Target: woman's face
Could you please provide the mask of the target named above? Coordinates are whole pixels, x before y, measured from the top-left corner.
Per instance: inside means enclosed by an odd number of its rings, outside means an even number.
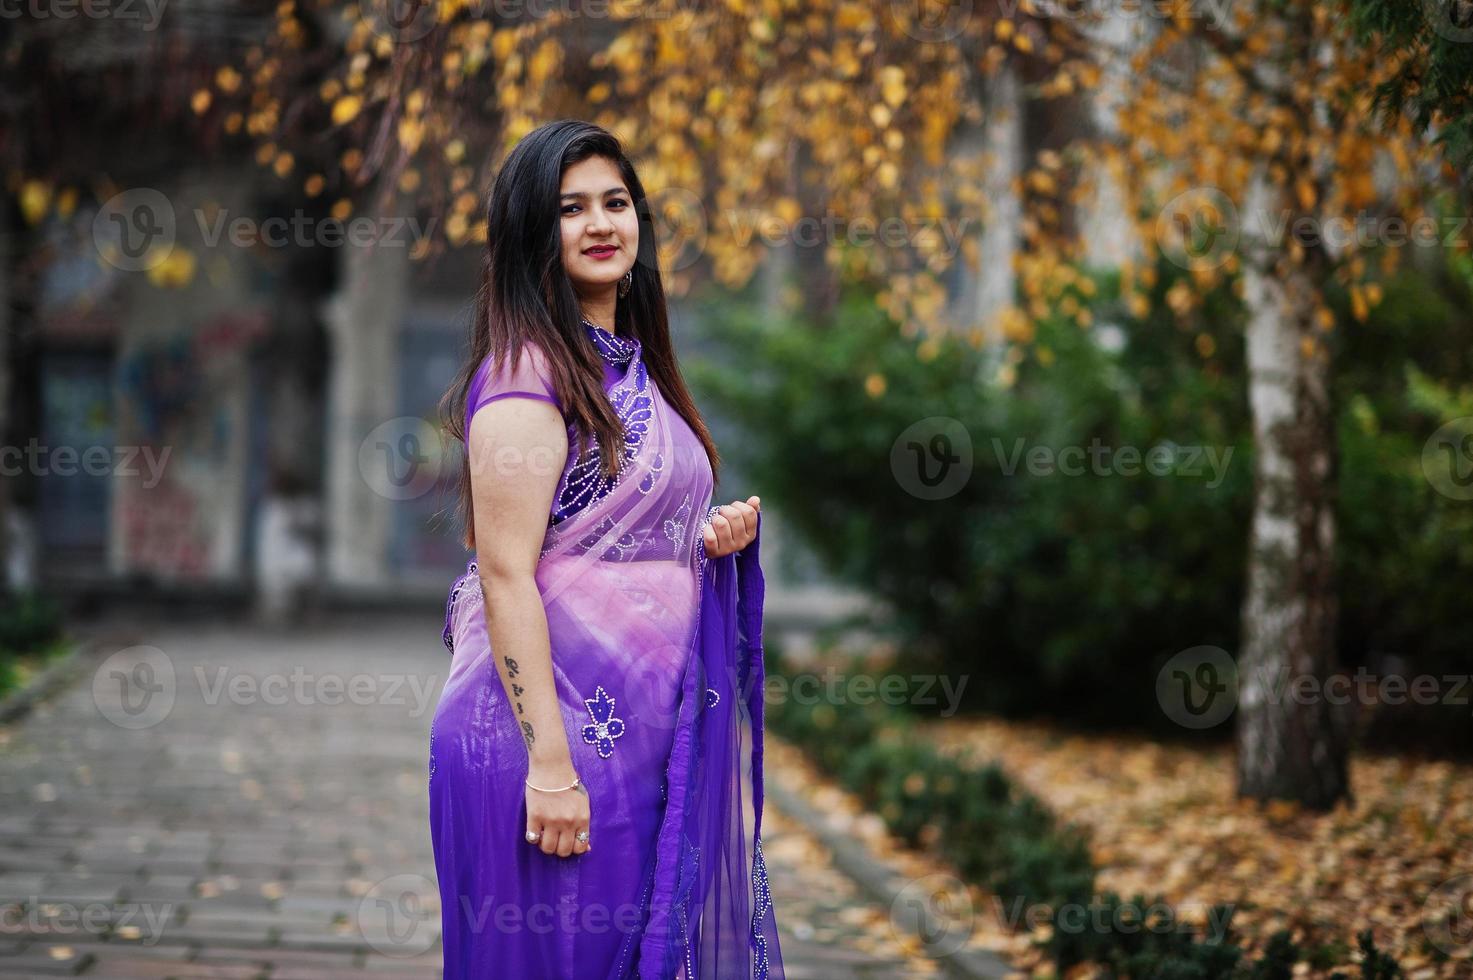
[[[638,246],[638,221],[631,196],[624,184],[618,167],[605,157],[591,157],[567,168],[562,177],[560,192],[562,259],[564,267],[575,289],[582,295],[596,294],[614,286],[635,263]]]

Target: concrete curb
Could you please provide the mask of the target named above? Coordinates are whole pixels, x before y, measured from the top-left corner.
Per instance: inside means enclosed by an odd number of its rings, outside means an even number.
[[[834,866],[854,881],[877,903],[893,909],[910,880],[905,874],[876,856],[860,841],[832,827],[827,817],[776,779],[764,779],[764,793],[778,808],[803,825],[832,853]],[[950,976],[958,980],[1003,980],[1017,971],[1001,958],[985,950],[961,949],[932,959]],[[944,932],[945,924],[917,902],[905,900],[902,907],[914,914],[892,917],[892,922],[906,927],[915,935],[923,950],[928,944],[928,939]]]
[[[0,724],[9,724],[25,716],[39,703],[62,689],[83,671],[100,644],[96,638],[75,638],[71,650],[38,672],[26,685],[0,700]]]

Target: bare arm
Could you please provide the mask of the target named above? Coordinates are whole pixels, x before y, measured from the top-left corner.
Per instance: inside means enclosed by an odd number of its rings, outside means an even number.
[[[536,786],[565,787],[575,778],[570,750],[554,683],[546,612],[534,577],[556,486],[569,450],[565,425],[557,409],[547,402],[510,396],[493,402],[476,411],[467,437],[478,570],[482,586],[489,640],[498,673],[528,752],[528,780]],[[574,829],[587,829],[587,797],[577,792],[545,793],[527,789],[529,829],[543,831],[542,848],[545,853],[582,853],[587,847],[572,840]]]

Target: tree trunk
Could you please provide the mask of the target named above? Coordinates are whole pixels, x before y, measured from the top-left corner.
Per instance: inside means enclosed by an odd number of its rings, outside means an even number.
[[[1333,581],[1336,448],[1334,418],[1329,394],[1330,358],[1324,339],[1313,327],[1315,284],[1306,268],[1290,265],[1279,243],[1252,240],[1250,234],[1271,223],[1266,216],[1287,213],[1284,196],[1260,178],[1245,214],[1266,217],[1245,227],[1244,295],[1249,311],[1247,346],[1250,406],[1254,433],[1255,484],[1245,601],[1242,607],[1238,718],[1238,794],[1249,798],[1295,800],[1312,809],[1327,809],[1348,795],[1348,713],[1325,697],[1325,682],[1334,670],[1337,604]]]

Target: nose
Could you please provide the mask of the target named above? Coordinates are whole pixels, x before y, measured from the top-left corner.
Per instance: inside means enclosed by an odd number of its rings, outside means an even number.
[[[612,231],[612,223],[604,209],[599,207],[589,209],[588,231],[598,236]]]

